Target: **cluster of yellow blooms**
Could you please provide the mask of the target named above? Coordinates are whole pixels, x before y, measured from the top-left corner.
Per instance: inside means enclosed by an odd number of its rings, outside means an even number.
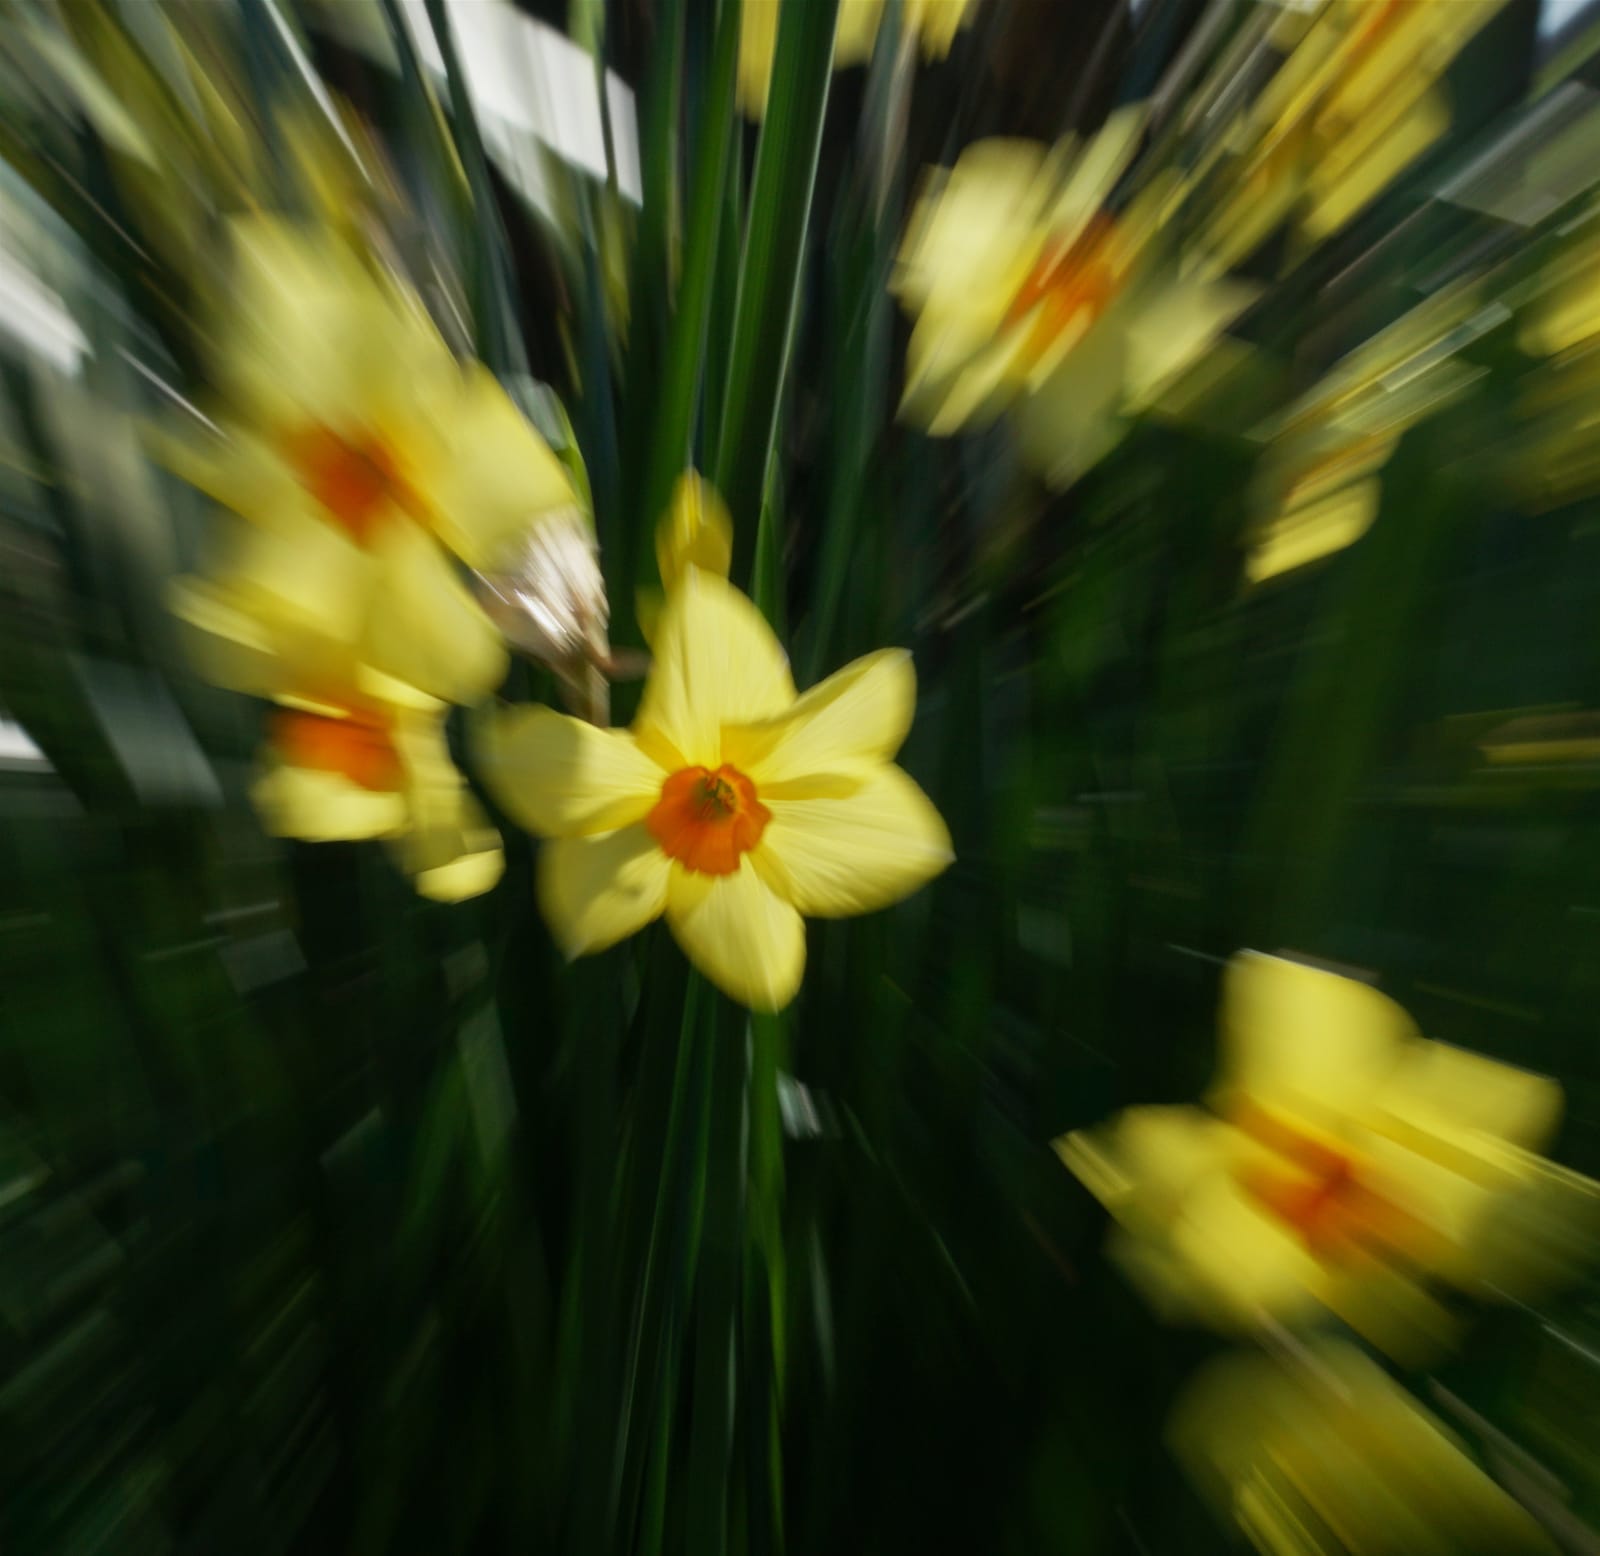
[[[458,576],[458,565],[483,572],[552,530],[572,537],[567,552],[593,558],[591,527],[562,465],[487,370],[452,356],[415,298],[338,239],[256,219],[237,229],[232,321],[214,369],[221,392],[214,437],[167,441],[167,461],[238,517],[202,575],[178,580],[172,598],[198,663],[213,680],[274,703],[254,799],[273,831],[305,840],[385,838],[424,895],[452,901],[488,890],[503,869],[499,840],[451,760],[442,723],[449,706],[478,704],[500,685],[508,661],[499,630]],[[802,916],[839,917],[880,909],[917,889],[951,861],[950,839],[934,806],[891,760],[911,725],[916,685],[907,653],[875,653],[799,695],[782,648],[755,606],[727,582],[731,533],[716,495],[687,477],[662,523],[659,550],[665,597],[653,630],[654,662],[632,730],[605,729],[542,707],[509,707],[481,719],[483,773],[502,809],[543,838],[539,897],[555,938],[572,957],[603,949],[663,914],[691,960],[723,991],[755,1008],[777,1009],[795,996],[805,964]]]
[[[1113,1258],[1161,1316],[1265,1340],[1278,1354],[1230,1359],[1197,1384],[1173,1424],[1176,1443],[1203,1482],[1215,1482],[1260,1550],[1275,1553],[1457,1549],[1435,1529],[1434,1511],[1450,1502],[1504,1531],[1504,1551],[1547,1549],[1533,1524],[1378,1367],[1323,1331],[1340,1325],[1406,1365],[1425,1365],[1451,1344],[1459,1322],[1439,1298],[1451,1292],[1491,1301],[1530,1301],[1571,1272],[1595,1226],[1600,1186],[1538,1155],[1553,1134],[1562,1105],[1555,1082],[1420,1036],[1403,1008],[1365,983],[1296,961],[1248,952],[1228,965],[1222,998],[1222,1069],[1204,1107],[1132,1107],[1103,1127],[1073,1132],[1055,1144],[1062,1159],[1114,1216]],[[1394,1496],[1428,1539],[1397,1544],[1368,1508]],[[1317,1543],[1316,1529],[1356,1529],[1342,1546]]]

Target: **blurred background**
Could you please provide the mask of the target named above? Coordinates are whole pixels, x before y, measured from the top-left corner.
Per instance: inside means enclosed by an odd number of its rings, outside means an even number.
[[[0,1545],[16,1554],[528,1551],[1166,1553],[1600,1550],[1600,1293],[1581,1216],[1554,1224],[1561,1279],[1440,1293],[1449,1341],[1399,1355],[1339,1325],[1336,1353],[1271,1320],[1237,1329],[1153,1309],[1107,1249],[1109,1195],[1050,1147],[1133,1106],[1200,1104],[1217,1069],[1225,968],[1249,947],[1380,987],[1429,1038],[1557,1083],[1562,1119],[1525,1146],[1581,1200],[1600,1171],[1600,13],[1588,0],[245,0],[3,0],[0,43]],[[455,353],[481,358],[567,468],[598,543],[610,634],[584,665],[523,630],[499,698],[572,703],[603,669],[615,720],[631,715],[657,581],[654,531],[681,468],[713,476],[733,515],[733,571],[784,636],[801,687],[885,643],[914,651],[919,713],[901,759],[948,820],[956,864],[894,911],[810,926],[806,986],[782,1019],[720,1019],[720,1047],[689,1044],[683,964],[662,927],[569,967],[538,916],[530,841],[478,790],[467,709],[448,712],[448,747],[502,838],[504,875],[467,901],[430,901],[382,842],[285,838],[250,800],[267,704],[203,676],[170,608],[174,579],[206,569],[220,514],[170,445],[217,428],[228,223],[263,211],[337,234],[402,283]]]

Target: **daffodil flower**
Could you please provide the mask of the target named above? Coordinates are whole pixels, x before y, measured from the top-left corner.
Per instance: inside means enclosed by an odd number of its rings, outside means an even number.
[[[1577,1247],[1576,1218],[1591,1216],[1597,1187],[1535,1155],[1556,1126],[1562,1095],[1553,1081],[1420,1037],[1401,1006],[1365,984],[1293,961],[1250,953],[1229,964],[1223,997],[1223,1068],[1208,1107],[1131,1108],[1103,1129],[1075,1132],[1057,1143],[1058,1153],[1120,1223],[1114,1254],[1161,1312],[1235,1329],[1314,1320],[1327,1310],[1393,1353],[1419,1356],[1440,1339],[1447,1323],[1429,1288],[1438,1281],[1482,1295],[1523,1292],[1555,1276]]]
[[[1225,1356],[1204,1369],[1182,1393],[1168,1429],[1175,1456],[1223,1523],[1235,1524],[1262,1556],[1459,1556],[1467,1551],[1509,1556],[1553,1556],[1555,1547],[1533,1518],[1469,1457],[1461,1441],[1351,1343],[1325,1339],[1280,1355],[1241,1353]]]
[[[308,699],[274,709],[251,798],[269,831],[310,842],[383,839],[420,894],[438,901],[456,902],[489,890],[504,870],[499,836],[470,795],[449,756],[442,727],[443,704],[319,701]]]
[[[447,702],[472,703],[494,688],[505,672],[501,635],[456,575],[455,561],[488,569],[538,523],[584,524],[564,468],[485,368],[455,360],[413,296],[365,267],[355,252],[328,234],[262,218],[241,222],[235,232],[235,282],[217,352],[220,437],[165,441],[162,454],[182,474],[247,520],[212,581],[232,596],[251,600],[250,621],[275,635],[297,661],[325,664],[334,683],[348,679],[351,661]]]
[[[1129,208],[1113,216],[1106,202],[1137,151],[1146,116],[1142,104],[1116,111],[1091,141],[1052,148],[1023,140],[989,139],[965,149],[952,169],[930,175],[897,259],[894,290],[915,321],[908,351],[903,414],[940,436],[987,423],[1011,408],[1025,455],[1048,481],[1064,486],[1109,451],[1134,416],[1201,355],[1253,297],[1252,289],[1230,280],[1183,273],[1154,243],[1170,198],[1168,184],[1155,180]]]
[[[215,682],[271,702],[251,797],[267,830],[276,835],[311,842],[383,840],[422,896],[450,902],[480,894],[496,884],[504,866],[500,840],[450,759],[442,724],[448,705],[355,661],[307,653],[295,633],[284,634],[273,611],[256,614],[257,598],[200,577],[178,581],[171,599],[190,657],[208,668]]]
[[[912,722],[915,688],[909,654],[889,649],[860,659],[803,695],[797,695],[782,648],[753,604],[722,578],[690,565],[668,595],[656,630],[653,667],[631,730],[601,729],[542,707],[512,707],[488,721],[481,752],[482,771],[503,810],[546,841],[539,858],[539,901],[554,936],[570,958],[612,946],[662,914],[692,963],[729,996],[755,1009],[779,1009],[796,995],[806,961],[803,916],[841,918],[889,906],[942,872],[952,857],[947,829],[926,796],[892,760]]]

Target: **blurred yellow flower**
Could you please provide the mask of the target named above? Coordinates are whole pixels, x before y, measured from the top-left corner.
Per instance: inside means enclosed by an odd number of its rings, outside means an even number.
[[[452,555],[475,569],[490,567],[540,522],[585,523],[563,467],[485,368],[455,360],[414,296],[365,267],[357,253],[325,233],[257,217],[235,227],[235,281],[214,364],[221,397],[218,438],[166,440],[162,455],[179,472],[250,522],[230,546],[221,585],[244,601],[253,632],[270,634],[297,669],[342,684],[356,663],[448,702],[473,702],[495,687],[505,670],[501,636],[457,577]]]
[[[1476,1464],[1450,1432],[1353,1345],[1323,1340],[1286,1359],[1246,1353],[1226,1357],[1204,1370],[1178,1401],[1169,1431],[1175,1454],[1222,1521],[1236,1525],[1262,1556],[1533,1556],[1556,1548],[1532,1517]]]
[[[911,219],[891,285],[915,322],[908,348],[903,413],[939,436],[986,423],[1013,406],[1025,455],[1048,481],[1064,486],[1110,450],[1134,415],[1202,354],[1254,296],[1251,287],[1182,272],[1154,251],[1170,191],[1156,180],[1128,208],[1113,217],[1105,203],[1137,151],[1146,111],[1138,104],[1120,110],[1083,146],[996,139],[968,146],[951,169],[932,172]]]
[[[746,0],[742,8],[737,87],[738,104],[746,115],[757,120],[765,116],[781,12],[780,0]],[[918,40],[924,59],[943,59],[974,9],[977,0],[902,0],[901,23],[904,38]],[[835,69],[865,63],[871,58],[887,0],[840,0],[834,51]]]
[[[268,829],[278,835],[316,842],[382,838],[421,894],[439,901],[459,901],[485,892],[498,881],[504,865],[499,836],[470,795],[449,756],[442,725],[445,704],[427,706],[309,702],[276,710],[269,721],[269,736],[251,796]]]
[[[656,631],[654,664],[632,730],[604,730],[538,706],[508,708],[488,722],[481,753],[485,777],[506,813],[547,841],[539,860],[539,902],[554,935],[569,957],[600,951],[663,915],[693,965],[731,997],[758,1010],[782,1008],[797,992],[806,960],[803,917],[846,917],[889,906],[939,874],[952,859],[948,830],[927,797],[892,760],[911,723],[916,690],[909,655],[894,649],[868,655],[798,697],[781,646],[752,602],[717,575],[689,565],[669,593]]]
[[[1223,181],[1210,190],[1195,243],[1221,265],[1241,261],[1288,219],[1309,243],[1327,238],[1361,212],[1446,133],[1451,123],[1450,97],[1437,84],[1460,50],[1501,9],[1502,0],[1328,0],[1317,6],[1283,6],[1268,31],[1273,51],[1283,62],[1224,132],[1213,136],[1213,156],[1225,164]]]
[[[464,900],[495,885],[504,867],[500,840],[450,759],[442,722],[448,705],[354,662],[298,653],[298,634],[284,634],[274,611],[257,612],[260,598],[202,577],[177,581],[171,601],[191,654],[219,683],[273,702],[251,796],[266,828],[275,835],[315,842],[383,839],[420,894],[442,901]]]
[[[1134,1107],[1103,1128],[1072,1133],[1056,1143],[1060,1156],[1120,1223],[1114,1254],[1161,1312],[1235,1329],[1313,1319],[1327,1310],[1395,1354],[1416,1354],[1444,1336],[1447,1321],[1427,1289],[1432,1280],[1484,1295],[1523,1294],[1555,1277],[1582,1245],[1576,1222],[1593,1214],[1596,1186],[1534,1155],[1555,1129],[1562,1101],[1555,1082],[1419,1036],[1402,1007],[1363,983],[1284,959],[1246,952],[1232,961],[1223,986],[1223,1067],[1204,1110],[1192,1107]]]

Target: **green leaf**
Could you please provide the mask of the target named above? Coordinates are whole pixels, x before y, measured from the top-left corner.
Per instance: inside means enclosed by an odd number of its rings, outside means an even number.
[[[739,280],[733,341],[714,462],[715,482],[728,504],[735,525],[734,580],[750,578],[757,529],[795,317],[831,67],[839,0],[813,0],[782,7],[766,118],[758,145]]]

